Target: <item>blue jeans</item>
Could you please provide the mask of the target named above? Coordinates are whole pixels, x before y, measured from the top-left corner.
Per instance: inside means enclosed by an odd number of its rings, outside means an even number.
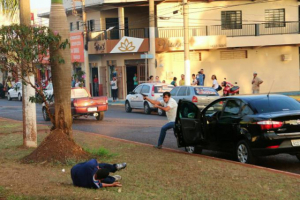
[[[158,142],[158,146],[162,145],[164,141],[166,134],[167,130],[172,129],[174,130],[175,124],[175,122],[168,122],[168,123],[164,125],[161,129],[161,130]]]
[[[116,164],[112,164],[114,165],[104,163],[100,163],[99,166],[99,168],[104,169],[106,169],[113,173],[117,171]],[[103,183],[111,184],[115,182],[115,178],[111,176],[106,177],[104,180],[101,180],[102,184]]]

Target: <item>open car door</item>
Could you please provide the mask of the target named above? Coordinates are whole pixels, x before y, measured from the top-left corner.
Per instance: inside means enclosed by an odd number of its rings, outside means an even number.
[[[177,139],[177,143],[178,147],[182,147],[193,146],[199,145],[200,143],[203,138],[203,131],[201,123],[201,117],[199,108],[192,102],[191,101],[183,100],[179,100],[176,119],[175,124],[175,135]]]

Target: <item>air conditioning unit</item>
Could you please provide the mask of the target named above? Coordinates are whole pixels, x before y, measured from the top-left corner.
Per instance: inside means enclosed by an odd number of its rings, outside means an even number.
[[[281,56],[283,62],[284,61],[291,61],[292,60],[292,56],[288,54],[284,54]]]

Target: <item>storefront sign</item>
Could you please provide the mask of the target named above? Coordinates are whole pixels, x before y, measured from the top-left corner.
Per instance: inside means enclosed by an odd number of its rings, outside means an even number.
[[[196,36],[190,38],[189,43],[190,50],[211,49],[222,48],[226,48],[227,46],[227,41],[226,36]],[[169,38],[157,38],[156,41],[156,52],[166,52],[179,51],[183,51],[184,49],[184,38],[180,37],[181,38],[176,38],[173,37]]]
[[[89,42],[89,54],[98,54],[107,53],[106,41],[104,40],[100,40],[102,41],[95,41]]]
[[[123,37],[111,51],[110,53],[129,53],[138,52],[144,40],[145,39],[130,37],[125,37],[127,36]]]
[[[71,49],[71,61],[72,63],[75,62],[83,63],[84,61],[84,49],[83,40],[83,36],[82,32],[78,32],[76,33],[71,33],[70,37]]]

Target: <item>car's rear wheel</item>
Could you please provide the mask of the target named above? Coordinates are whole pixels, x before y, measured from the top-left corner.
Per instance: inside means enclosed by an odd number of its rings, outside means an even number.
[[[185,147],[186,152],[193,154],[201,154],[202,152],[202,148],[199,146],[189,146]]]
[[[151,114],[151,110],[149,105],[150,104],[146,103],[144,105],[144,110],[145,114]]]
[[[133,110],[132,109],[128,101],[126,101],[125,106],[125,110],[128,114],[129,113]]]
[[[8,101],[11,101],[12,100],[10,94],[8,92],[7,97]]]
[[[103,112],[99,112],[97,118],[96,116],[96,120],[101,121],[104,119],[104,112],[102,111]]]
[[[158,115],[161,116],[165,116],[166,115],[165,111],[164,111],[160,109],[158,109]]]
[[[236,152],[237,160],[242,163],[252,164],[255,163],[255,158],[252,154],[251,150],[247,141],[243,140],[242,140],[240,141],[239,141],[236,147]]]
[[[22,97],[20,93],[18,95],[18,100],[21,101],[22,101]]]
[[[44,108],[42,109],[43,117],[44,121],[50,121],[49,115],[48,114],[46,110],[46,108]]]

